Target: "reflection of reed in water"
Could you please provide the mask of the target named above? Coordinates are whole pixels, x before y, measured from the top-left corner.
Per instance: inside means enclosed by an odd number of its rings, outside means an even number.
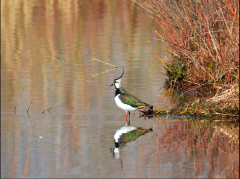
[[[152,131],[152,128],[148,129],[144,129],[140,127],[130,126],[131,125],[126,125],[117,130],[114,136],[114,141],[115,147],[112,151],[115,158],[119,158],[120,156],[120,151],[119,149],[124,147],[126,144],[126,143],[130,142],[134,140],[140,136],[143,135],[148,132]]]
[[[145,173],[143,172],[150,163],[152,166],[147,168],[148,177],[155,178],[160,177],[178,176],[182,178],[202,177],[207,176],[211,178],[217,177],[224,178],[239,178],[239,124],[234,122],[218,122],[206,120],[187,120],[179,119],[168,121],[169,117],[163,118],[154,117],[155,124],[154,125],[154,133],[150,140],[142,141],[137,147],[138,157],[136,161],[138,165],[136,177],[143,177]],[[122,156],[122,158],[126,163],[131,161]],[[178,171],[186,171],[182,173]],[[166,164],[170,164],[167,167]]]

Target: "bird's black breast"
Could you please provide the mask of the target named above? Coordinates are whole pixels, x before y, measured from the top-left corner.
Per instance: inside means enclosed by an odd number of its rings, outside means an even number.
[[[120,89],[116,88],[115,91],[115,98],[118,94],[122,94],[121,93]]]

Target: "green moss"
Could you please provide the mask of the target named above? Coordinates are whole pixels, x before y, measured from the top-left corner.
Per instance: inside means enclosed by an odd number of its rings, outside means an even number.
[[[165,68],[167,72],[167,76],[170,78],[177,79],[175,80],[180,80],[184,78],[188,73],[187,72],[188,67],[185,65],[183,65],[187,63],[185,59],[177,56],[174,56],[174,57],[171,62],[170,62],[166,64],[167,66],[171,71],[170,71]]]

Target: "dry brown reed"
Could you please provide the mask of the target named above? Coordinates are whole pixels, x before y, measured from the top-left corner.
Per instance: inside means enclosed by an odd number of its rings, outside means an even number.
[[[158,0],[136,0],[137,5],[141,6],[145,13],[154,20],[162,29],[161,33],[149,27],[156,37],[156,40],[161,40],[165,41],[168,47],[168,51],[170,58],[166,61],[160,60],[166,68],[168,76],[172,78],[176,81],[175,86],[182,91],[192,94],[190,101],[197,100],[208,102],[208,108],[211,102],[213,110],[216,106],[215,114],[222,113],[231,113],[238,114],[239,110],[239,100],[238,96],[239,92],[239,7],[239,0],[184,0],[180,1]],[[199,94],[198,100],[193,94]],[[220,101],[222,106],[218,106]],[[200,108],[203,109],[204,105]]]

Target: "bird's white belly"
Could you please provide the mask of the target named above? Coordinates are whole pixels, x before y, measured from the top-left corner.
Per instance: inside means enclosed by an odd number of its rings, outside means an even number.
[[[127,125],[129,126],[124,126],[117,130],[114,136],[115,142],[118,142],[118,140],[122,134],[131,132],[132,131],[137,129],[137,127],[133,126],[131,126]]]
[[[137,108],[131,106],[126,104],[122,103],[120,99],[118,98],[120,94],[119,94],[115,97],[115,101],[119,108],[120,108],[126,111],[133,111],[137,109]]]

